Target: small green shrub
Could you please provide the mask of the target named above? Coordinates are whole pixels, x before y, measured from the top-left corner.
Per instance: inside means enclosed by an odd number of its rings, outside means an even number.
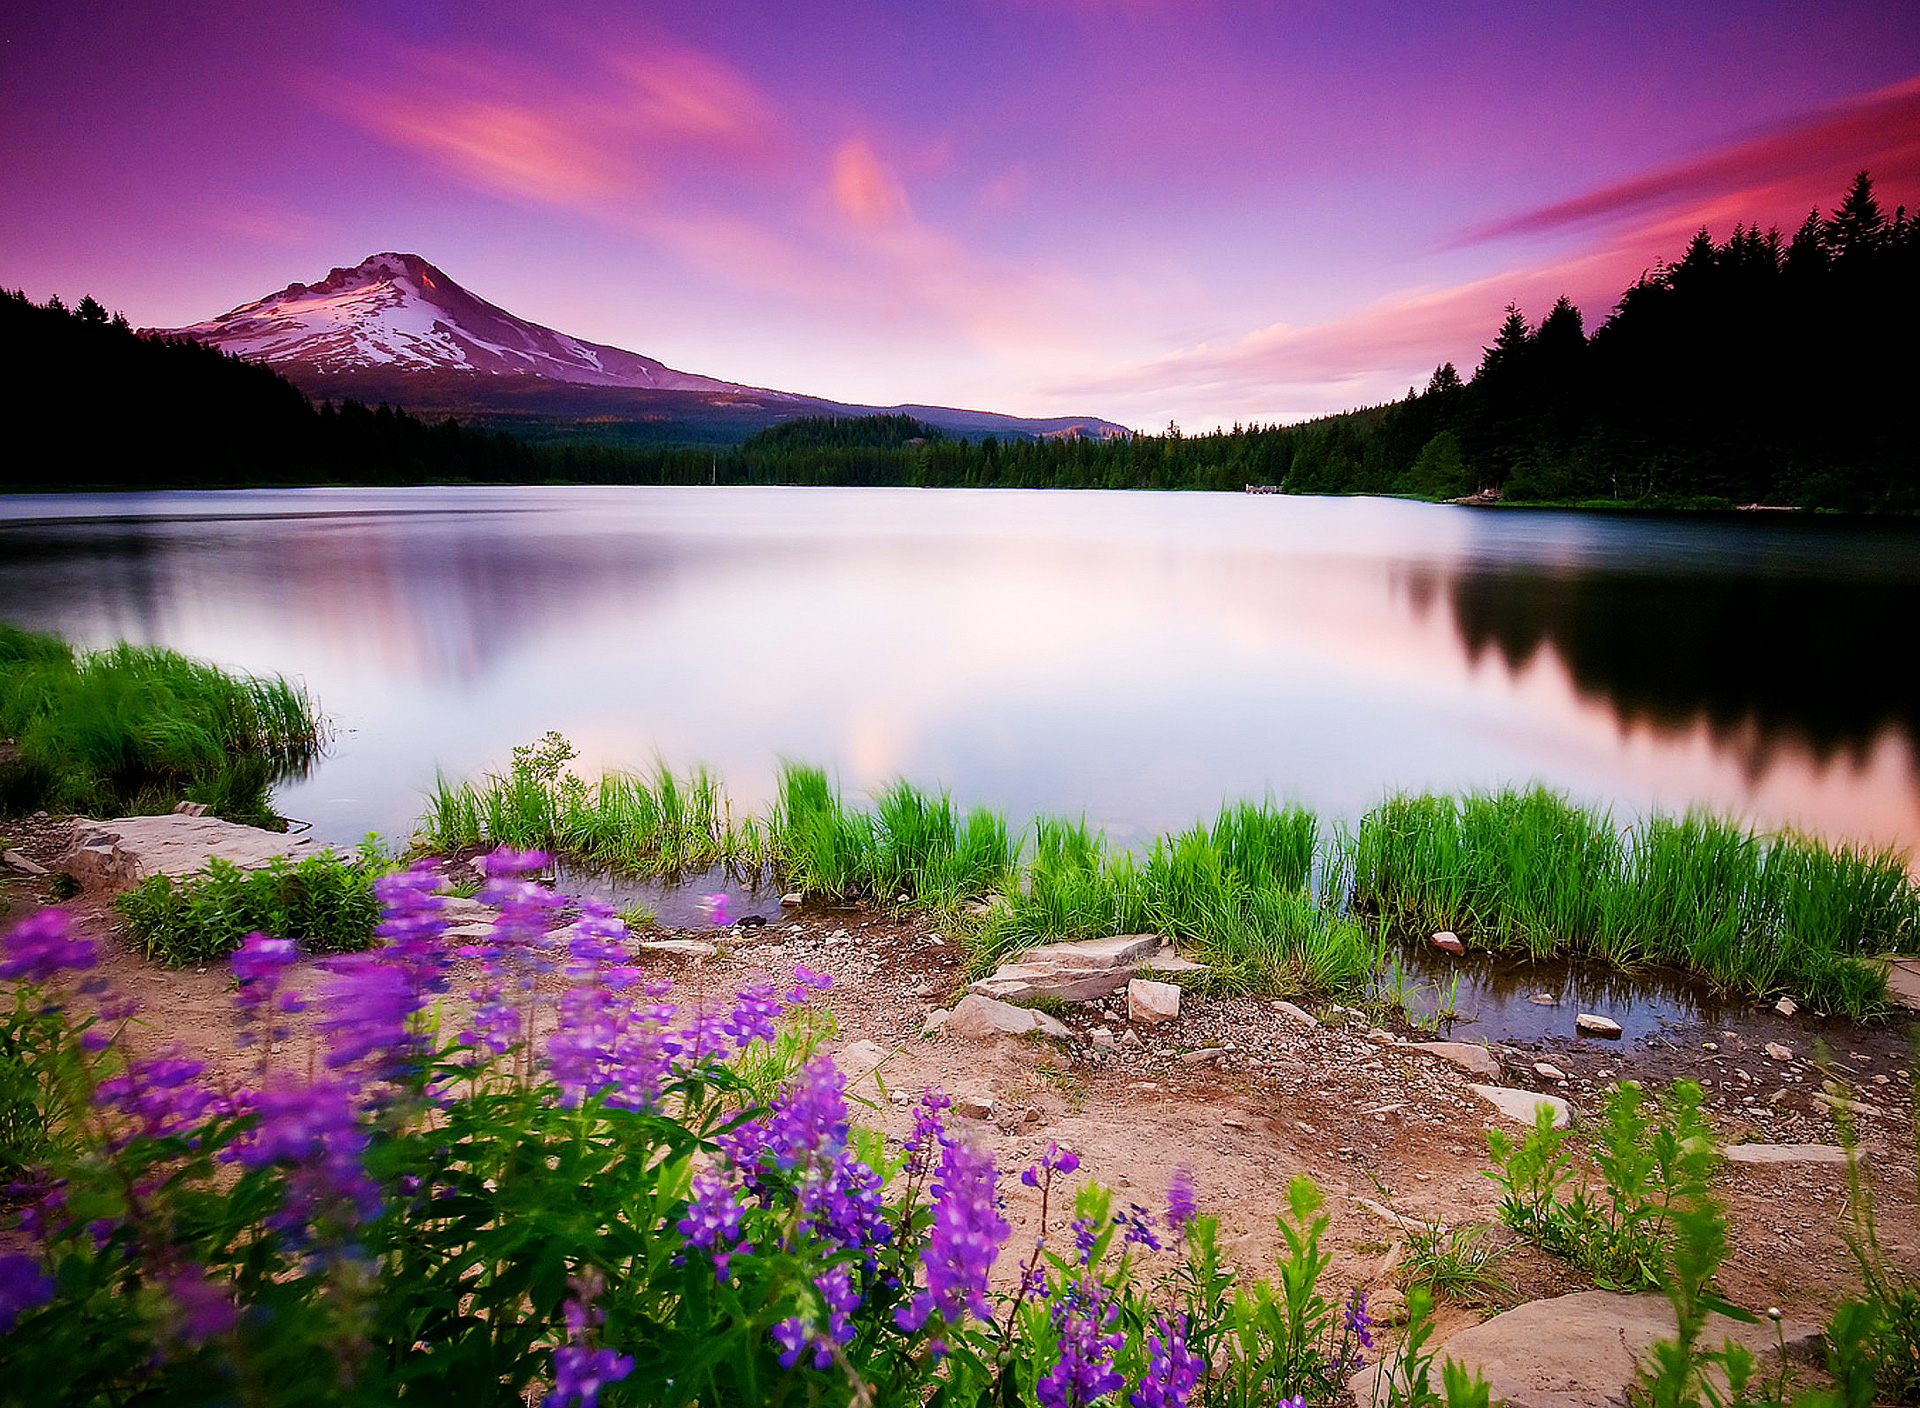
[[[1496,1167],[1490,1174],[1503,1188],[1501,1218],[1524,1235],[1592,1272],[1600,1285],[1616,1290],[1636,1290],[1656,1285],[1668,1251],[1675,1209],[1686,1197],[1704,1196],[1715,1157],[1698,1084],[1679,1080],[1652,1106],[1638,1082],[1626,1081],[1610,1092],[1593,1153],[1602,1181],[1598,1190],[1574,1176],[1568,1130],[1553,1128],[1551,1110],[1543,1104],[1537,1109],[1535,1127],[1519,1140],[1502,1130],[1489,1130],[1488,1143]]]
[[[326,853],[291,864],[279,856],[256,870],[244,870],[217,858],[206,869],[179,882],[157,875],[117,897],[116,905],[147,957],[169,965],[201,964],[221,959],[238,949],[249,933],[260,931],[291,939],[307,952],[342,952],[370,947],[380,911],[370,876],[361,864]]]

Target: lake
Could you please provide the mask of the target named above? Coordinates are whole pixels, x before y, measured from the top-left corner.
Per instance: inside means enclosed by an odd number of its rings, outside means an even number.
[[[1685,518],[1474,509],[1386,500],[1195,494],[649,487],[256,491],[0,497],[0,617],[89,644],[157,642],[234,668],[303,678],[338,732],[313,774],[278,789],[278,808],[332,840],[407,833],[435,776],[504,766],[513,747],[556,729],[576,743],[584,770],[706,763],[725,779],[737,809],[765,802],[782,756],[826,765],[851,795],[903,776],[1024,819],[1038,812],[1083,813],[1123,843],[1186,825],[1231,797],[1272,795],[1350,820],[1389,790],[1484,788],[1536,780],[1624,814],[1694,805],[1834,837],[1920,847],[1920,704],[1911,655],[1920,598],[1920,536],[1913,529],[1759,514]]]

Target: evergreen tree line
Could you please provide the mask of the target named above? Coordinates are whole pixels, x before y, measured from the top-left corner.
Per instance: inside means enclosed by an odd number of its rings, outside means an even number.
[[[234,357],[189,339],[143,338],[89,295],[69,310],[57,296],[40,306],[20,292],[0,289],[0,345],[12,349],[0,391],[12,453],[0,460],[0,492],[93,488],[155,488],[333,483],[398,484],[454,481],[517,481],[540,475],[529,449],[509,437],[445,423],[429,424],[389,406],[313,404],[298,388],[267,366]]]
[[[13,488],[124,484],[542,482],[1237,490],[1254,483],[1300,493],[1396,493],[1443,499],[1495,493],[1509,501],[1606,502],[1655,506],[1785,505],[1853,511],[1920,512],[1920,478],[1905,408],[1920,383],[1920,223],[1902,207],[1887,216],[1863,171],[1830,216],[1813,210],[1792,237],[1741,225],[1721,244],[1702,229],[1677,261],[1659,263],[1634,283],[1590,336],[1576,307],[1563,296],[1536,325],[1512,307],[1469,379],[1449,363],[1400,401],[1300,423],[1112,438],[957,439],[905,415],[799,418],[724,449],[523,442],[449,421],[434,426],[387,407],[313,405],[277,373],[190,342],[139,339],[89,297],[75,310],[0,296],[0,335],[23,350],[15,438],[46,437],[41,454],[16,457],[0,482]]]

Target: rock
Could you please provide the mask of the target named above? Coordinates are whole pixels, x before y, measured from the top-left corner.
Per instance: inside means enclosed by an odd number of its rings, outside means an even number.
[[[491,939],[494,935],[493,924],[470,923],[451,926],[444,931],[443,937],[447,940],[466,943],[483,942]],[[563,935],[568,931],[554,931],[554,933]]]
[[[1180,1016],[1181,989],[1175,985],[1136,977],[1127,985],[1128,1017],[1131,1022],[1152,1026],[1175,1020]]]
[[[1063,1040],[1073,1035],[1065,1025],[1047,1014],[978,994],[969,994],[961,999],[944,1023],[945,1030],[955,1035],[977,1040],[988,1040],[1001,1036],[1020,1036],[1034,1033]]]
[[[1581,1013],[1576,1016],[1576,1028],[1581,1034],[1601,1037],[1618,1038],[1623,1034],[1620,1024],[1609,1018],[1595,1014]]]
[[[443,898],[438,912],[441,918],[450,926],[482,924],[490,925],[497,916],[497,910],[473,898],[456,896],[448,896]]]
[[[1281,1000],[1272,1002],[1273,1010],[1299,1025],[1309,1029],[1318,1028],[1320,1024],[1317,1018],[1291,1002]]]
[[[793,891],[782,895],[779,902],[782,907],[789,908],[796,908],[802,905],[805,899],[801,892]]]
[[[1731,1162],[1754,1165],[1799,1164],[1846,1164],[1845,1150],[1841,1146],[1818,1144],[1770,1144],[1748,1143],[1726,1146],[1722,1152]]]
[[[1140,972],[1173,975],[1198,975],[1209,971],[1208,966],[1188,959],[1169,949],[1162,949],[1147,959],[1141,966]]]
[[[204,869],[212,858],[219,858],[246,870],[262,867],[278,855],[294,861],[318,855],[329,849],[311,838],[230,823],[210,816],[168,815],[124,818],[98,824],[82,822],[78,830],[79,842],[58,864],[86,888],[128,888],[156,874],[178,879]]]
[[[954,1097],[951,1108],[955,1114],[967,1118],[983,1120],[990,1119],[993,1113],[994,1102],[991,1097],[980,1093],[963,1093]]]
[[[1812,1095],[1812,1100],[1826,1106],[1829,1110],[1841,1111],[1855,1115],[1881,1114],[1878,1108],[1870,1104],[1845,1096],[1824,1092],[1817,1092]]]
[[[1131,1049],[1138,1049],[1144,1044],[1137,1033],[1130,1027],[1119,1036],[1119,1045]]]
[[[921,1036],[931,1036],[944,1030],[953,1015],[950,1009],[936,1009],[924,1019],[921,1030]]]
[[[973,918],[986,918],[1011,906],[1004,895],[997,893],[990,893],[979,899],[968,904],[967,911]]]
[[[1534,1063],[1534,1069],[1537,1074],[1544,1079],[1552,1081],[1564,1081],[1568,1078],[1565,1072],[1556,1066],[1546,1061],[1539,1061]]]
[[[183,800],[172,809],[172,814],[191,817],[203,817],[207,815],[210,809],[208,804]]]
[[[1409,1316],[1404,1295],[1396,1288],[1388,1286],[1367,1293],[1367,1312],[1374,1326],[1392,1328],[1405,1324]]]
[[[1423,1232],[1431,1228],[1437,1228],[1442,1234],[1447,1230],[1444,1224],[1429,1222],[1401,1214],[1372,1199],[1358,1196],[1353,1199],[1356,1206],[1382,1221],[1401,1230]]]
[[[1660,1294],[1620,1295],[1605,1291],[1588,1291],[1529,1303],[1458,1332],[1446,1341],[1440,1354],[1487,1378],[1491,1401],[1512,1408],[1618,1408],[1629,1401],[1629,1390],[1652,1342],[1675,1335],[1675,1320],[1669,1301]],[[1769,1319],[1750,1326],[1716,1314],[1709,1316],[1699,1338],[1702,1345],[1717,1346],[1730,1337],[1749,1347],[1765,1365],[1774,1346],[1775,1327]],[[1804,1359],[1818,1356],[1823,1337],[1817,1326],[1788,1320],[1780,1325],[1790,1353]],[[1384,1367],[1376,1365],[1348,1381],[1356,1403],[1386,1402],[1385,1385],[1376,1382]]]
[[[1920,1009],[1920,958],[1905,956],[1890,960],[1887,978],[1889,999],[1897,1006],[1909,1009]]]
[[[1542,1103],[1553,1109],[1553,1128],[1563,1128],[1571,1121],[1571,1107],[1565,1100],[1556,1096],[1530,1091],[1484,1084],[1471,1084],[1468,1088],[1509,1119],[1531,1127],[1535,1122],[1535,1108]]]
[[[35,877],[47,875],[48,870],[30,859],[17,849],[8,849],[0,853],[0,863],[19,873]]]
[[[1465,943],[1452,931],[1438,931],[1431,936],[1431,941],[1435,947],[1454,955],[1464,955],[1466,951]]]
[[[1157,934],[1117,936],[1044,945],[1023,951],[986,978],[969,985],[969,992],[1002,1000],[1029,1000],[1048,997],[1070,1002],[1097,999],[1121,990],[1161,944]]]
[[[1768,1042],[1764,1048],[1765,1054],[1772,1060],[1784,1062],[1792,1060],[1793,1054],[1791,1048],[1779,1043]]]
[[[1203,1064],[1225,1056],[1225,1049],[1218,1047],[1209,1047],[1180,1054],[1179,1060],[1184,1064],[1193,1065]]]
[[[1536,1005],[1549,1006],[1557,1006],[1559,1001],[1552,993],[1540,992],[1530,996],[1528,1001]]]
[[[846,1087],[851,1088],[863,1078],[876,1070],[887,1060],[890,1053],[873,1040],[861,1039],[850,1043],[835,1054],[835,1064],[844,1076]]]
[[[1397,1041],[1397,1037],[1389,1030],[1379,1027],[1373,1027],[1366,1034],[1366,1040],[1378,1045],[1394,1045]]]
[[[1487,1047],[1465,1042],[1423,1042],[1410,1044],[1410,1049],[1433,1055],[1449,1062],[1474,1075],[1497,1079],[1501,1070],[1500,1064]]]
[[[1776,1002],[1775,1007],[1776,1012],[1785,1017],[1792,1017],[1798,1012],[1798,1005],[1789,997],[1784,996]]]
[[[1116,1044],[1113,1032],[1104,1025],[1093,1029],[1090,1034],[1090,1040],[1093,1047],[1098,1050],[1112,1050]]]
[[[670,939],[643,940],[638,946],[643,951],[681,956],[693,959],[712,958],[719,951],[715,944],[700,940]]]

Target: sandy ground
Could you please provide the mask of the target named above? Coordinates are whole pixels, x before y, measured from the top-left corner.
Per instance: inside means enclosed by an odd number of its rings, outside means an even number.
[[[1091,1028],[1126,1033],[1125,1001],[1074,1008],[1069,1043],[1005,1038],[987,1044],[920,1032],[929,1012],[950,1005],[962,984],[963,953],[934,925],[855,909],[772,916],[768,926],[716,936],[725,940],[713,959],[648,958],[676,982],[681,1002],[720,1001],[753,974],[789,978],[796,963],[833,974],[834,1048],[870,1040],[888,1053],[877,1077],[856,1087],[873,1102],[858,1117],[896,1139],[911,1129],[912,1113],[891,1096],[935,1085],[987,1112],[963,1123],[1015,1172],[1056,1141],[1082,1155],[1082,1175],[1115,1187],[1118,1202],[1160,1209],[1174,1168],[1187,1165],[1243,1274],[1270,1275],[1286,1184],[1297,1172],[1311,1176],[1328,1195],[1335,1283],[1376,1288],[1391,1284],[1399,1230],[1368,1204],[1451,1226],[1495,1220],[1498,1188],[1486,1175],[1486,1130],[1500,1118],[1466,1087],[1475,1078],[1407,1045],[1426,1036],[1336,1008],[1309,1031],[1259,999],[1186,999],[1177,1022],[1138,1030],[1143,1045],[1095,1049]],[[1605,1045],[1549,1053],[1567,1080],[1544,1080],[1532,1067],[1542,1052],[1499,1047],[1504,1083],[1555,1092],[1590,1112],[1615,1076],[1659,1082],[1683,1074],[1708,1082],[1716,1127],[1729,1141],[1830,1142],[1836,1137],[1807,1039],[1786,1062],[1764,1053],[1789,1021],[1766,1009],[1711,1032],[1682,1033],[1638,1052]],[[1736,1303],[1818,1321],[1857,1281],[1840,1229],[1846,1170],[1833,1166],[1729,1167],[1716,1184],[1729,1209],[1733,1248],[1720,1287]],[[131,951],[105,897],[85,894],[64,904],[82,928],[101,937],[107,975],[142,999],[146,1018],[128,1037],[139,1048],[181,1047],[236,1083],[249,1077],[256,1055],[241,1052],[224,969],[161,970]],[[1899,1027],[1848,1028],[1836,1068],[1870,1106],[1861,1119],[1885,1249],[1910,1266],[1920,1262],[1906,1037]],[[1518,1301],[1589,1287],[1589,1277],[1495,1228],[1489,1239],[1512,1247],[1495,1268],[1505,1292],[1440,1308],[1443,1335]],[[49,898],[47,881],[11,879],[0,885],[14,918]],[[1009,1173],[1012,1248],[1030,1247],[1033,1210]],[[299,1069],[314,1061],[312,1041],[297,1031],[272,1058]],[[11,843],[44,851],[53,841],[6,824]],[[293,986],[315,989],[319,974],[302,972]]]

